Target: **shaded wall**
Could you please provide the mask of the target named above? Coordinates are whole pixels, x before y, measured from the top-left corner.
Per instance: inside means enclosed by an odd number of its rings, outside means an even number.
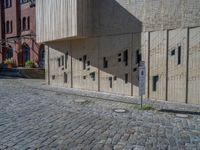
[[[198,1],[192,0],[189,2],[185,0],[168,1],[160,0],[143,0],[139,1],[133,0],[128,1],[120,0],[95,0],[86,5],[91,7],[91,16],[85,20],[93,22],[85,25],[87,29],[89,24],[91,28],[90,33],[85,38],[79,39],[66,39],[61,41],[47,42],[49,58],[48,62],[49,68],[47,75],[50,84],[87,90],[99,91],[138,97],[138,65],[137,60],[140,54],[146,66],[146,98],[175,102],[199,104],[200,98],[199,99],[198,68],[198,46],[200,41],[198,36],[199,28],[200,24],[199,19],[200,6]],[[62,65],[58,67],[58,60],[65,56],[66,51],[69,54],[68,59],[63,59],[70,65],[66,70]],[[124,53],[127,50],[127,61],[125,64]],[[67,73],[68,82],[64,84],[64,80]],[[154,82],[155,77],[159,78]],[[107,64],[105,68],[105,63]]]

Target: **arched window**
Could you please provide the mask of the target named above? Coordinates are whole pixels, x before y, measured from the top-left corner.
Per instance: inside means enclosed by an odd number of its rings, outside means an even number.
[[[11,46],[9,45],[7,49],[6,55],[6,59],[9,59],[13,57],[13,50]]]
[[[24,62],[26,62],[30,60],[30,48],[25,42],[22,47],[23,54],[23,58]]]
[[[26,17],[23,17],[22,24],[22,29],[25,30],[26,30]]]
[[[30,17],[28,17],[27,20],[27,25],[29,31],[30,29]]]

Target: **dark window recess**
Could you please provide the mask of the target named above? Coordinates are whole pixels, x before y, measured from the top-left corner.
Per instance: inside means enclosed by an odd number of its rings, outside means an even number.
[[[128,73],[126,73],[125,76],[125,82],[127,85],[128,81]]]
[[[55,75],[52,75],[52,80],[55,80]]]
[[[69,52],[65,53],[65,67],[67,70],[68,66],[68,53]]]
[[[65,71],[64,73],[64,83],[67,83],[68,81],[68,75]]]
[[[87,66],[90,66],[90,61],[87,61]]]
[[[19,19],[18,24],[18,30],[20,33],[21,29],[21,19]]]
[[[119,53],[118,56],[119,58],[121,55],[121,53]]]
[[[134,68],[133,71],[136,72],[137,70],[137,68]]]
[[[4,0],[4,7],[7,8],[12,7],[12,0]]]
[[[79,58],[79,61],[82,61],[82,58]]]
[[[125,50],[123,53],[123,60],[126,66],[128,65],[128,50]]]
[[[11,20],[10,25],[10,33],[14,32],[13,31],[13,25]]]
[[[85,54],[83,57],[83,70],[87,69],[86,68],[86,62],[87,56]]]
[[[59,58],[57,59],[58,63],[59,68],[61,65],[61,59]]]
[[[114,76],[114,81],[116,81],[117,80],[117,76]]]
[[[118,62],[121,62],[121,58],[118,58]]]
[[[181,46],[179,46],[178,49],[178,65],[181,64]]]
[[[91,72],[93,73],[90,73],[90,76],[94,82],[95,80],[95,72]]]
[[[141,58],[142,58],[139,50],[137,50],[136,53],[136,64],[139,64],[141,62]]]
[[[63,65],[64,67],[64,56],[61,56],[62,67]]]
[[[9,33],[10,31],[10,25],[9,21],[6,21],[6,33]]]
[[[110,88],[112,88],[112,77],[109,77],[110,84]]]
[[[174,48],[171,52],[171,56],[174,56],[175,54],[175,50]]]
[[[30,30],[30,17],[28,17],[27,20],[27,29]]]
[[[86,78],[86,76],[83,76],[84,81]]]
[[[91,68],[87,68],[88,72],[90,69]]]
[[[157,91],[157,83],[159,79],[159,78],[158,74],[157,76],[153,76],[153,91]]]
[[[23,31],[26,30],[26,17],[23,17],[22,24],[22,29]]]
[[[107,62],[106,57],[104,57],[103,60],[103,66],[104,68],[108,68],[108,60]]]

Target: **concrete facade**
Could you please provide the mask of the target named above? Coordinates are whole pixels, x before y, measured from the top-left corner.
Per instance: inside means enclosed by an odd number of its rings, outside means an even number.
[[[146,98],[182,103],[200,104],[199,89],[198,56],[200,39],[199,35],[200,23],[200,8],[199,1],[193,0],[189,1],[185,0],[132,0],[128,1],[120,0],[86,0],[82,2],[76,0],[75,14],[69,14],[67,20],[62,18],[59,14],[55,13],[52,15],[57,16],[58,24],[48,17],[52,16],[46,11],[50,6],[53,10],[64,5],[70,5],[71,1],[65,1],[65,4],[62,0],[52,1],[48,5],[44,5],[48,0],[41,0],[36,2],[37,26],[37,40],[46,44],[46,75],[48,83],[52,85],[105,92],[138,97],[138,65],[141,60],[145,61],[147,75],[146,76]],[[86,32],[78,32],[74,35],[65,31],[68,24],[73,23],[73,19],[71,15],[77,19],[76,25],[71,27],[75,31],[79,31],[79,28]],[[41,16],[47,16],[47,24],[41,22]],[[45,31],[45,38],[40,28],[49,28]],[[51,24],[56,24],[53,29],[47,25]],[[62,35],[52,33],[57,31],[62,32]],[[77,17],[77,14],[81,14],[81,17]],[[80,12],[77,8],[82,8]],[[53,30],[50,32],[46,31]]]

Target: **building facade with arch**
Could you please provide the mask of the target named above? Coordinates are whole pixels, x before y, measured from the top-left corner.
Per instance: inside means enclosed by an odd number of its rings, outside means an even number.
[[[2,63],[3,64],[6,59],[13,58],[16,67],[24,67],[26,62],[30,60],[31,61],[35,63],[40,67],[41,66],[39,65],[44,63],[42,58],[41,58],[40,54],[43,49],[43,48],[42,44],[36,42],[36,30],[35,9],[35,0],[2,0],[0,1],[1,17],[1,23],[0,30],[1,34],[0,41],[0,63]]]

